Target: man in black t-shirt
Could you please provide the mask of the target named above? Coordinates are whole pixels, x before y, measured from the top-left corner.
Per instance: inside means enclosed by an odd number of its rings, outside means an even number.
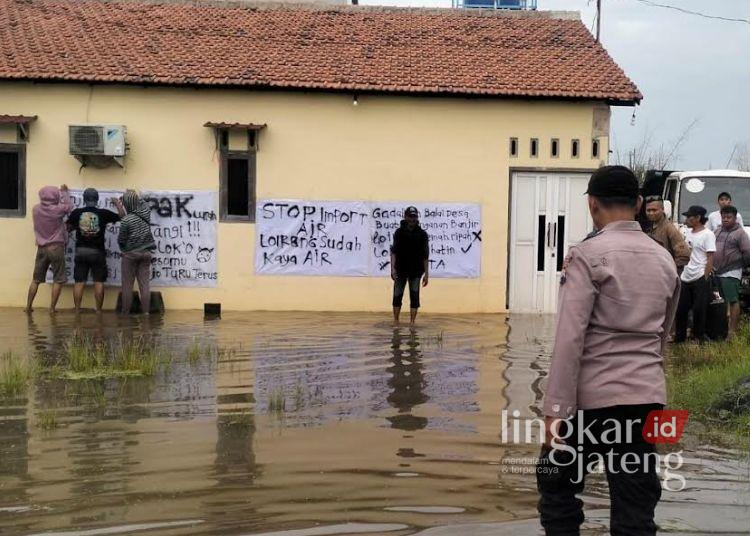
[[[115,199],[115,205],[118,211],[119,215],[109,210],[97,208],[99,197],[97,189],[87,188],[83,194],[84,207],[76,209],[71,213],[67,221],[68,228],[76,234],[74,273],[74,301],[76,313],[80,311],[84,288],[90,273],[93,280],[97,312],[102,311],[104,296],[104,283],[107,278],[107,270],[105,244],[105,237],[106,225],[118,222],[125,212],[119,199]]]
[[[410,299],[410,320],[412,325],[414,324],[420,304],[420,281],[422,286],[427,286],[428,282],[429,254],[429,238],[427,233],[420,227],[418,219],[419,215],[416,207],[410,206],[405,209],[400,228],[395,231],[391,251],[391,276],[394,282],[393,299],[392,303],[395,324],[398,324],[405,288],[408,282]]]

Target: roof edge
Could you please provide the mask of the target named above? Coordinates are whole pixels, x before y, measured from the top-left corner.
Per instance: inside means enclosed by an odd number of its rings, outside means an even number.
[[[424,91],[412,91],[400,89],[386,89],[362,87],[350,87],[332,88],[320,86],[302,86],[273,84],[189,83],[129,80],[106,80],[54,78],[19,78],[0,77],[0,83],[64,84],[139,87],[157,87],[226,90],[226,89],[248,91],[330,94],[396,96],[442,98],[452,98],[502,100],[552,101],[577,102],[602,102],[612,106],[634,106],[640,104],[642,96],[635,99],[623,99],[615,97],[584,95],[556,95],[477,92],[447,91],[428,90]]]
[[[452,13],[459,13],[463,16],[510,18],[530,18],[572,20],[581,20],[580,12],[571,10],[536,10],[532,11],[520,10],[469,9],[429,7],[370,5],[331,4],[311,2],[248,0],[79,0],[80,3],[130,4],[205,6],[231,8],[242,8],[252,10],[289,10],[335,12],[408,12],[445,15]]]

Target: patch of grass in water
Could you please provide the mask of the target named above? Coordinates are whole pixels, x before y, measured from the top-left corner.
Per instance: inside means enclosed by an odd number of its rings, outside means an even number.
[[[90,337],[76,333],[64,343],[64,361],[62,364],[65,370],[77,373],[82,373],[107,367],[107,350],[106,345],[102,342],[95,342]]]
[[[186,356],[189,362],[193,364],[197,363],[201,358],[203,354],[203,348],[200,342],[197,338],[194,338],[190,345],[186,349]]]
[[[25,396],[31,381],[34,377],[36,373],[36,369],[34,365],[27,360],[23,360],[11,351],[6,351],[0,357],[0,398],[17,398]]]
[[[299,411],[304,408],[305,404],[305,391],[301,383],[297,383],[295,387],[294,396],[294,411]]]
[[[153,376],[156,372],[160,363],[168,362],[168,356],[162,348],[141,337],[126,339],[120,337],[114,349],[114,360],[115,366],[118,370],[136,373],[147,376]]]
[[[87,335],[75,334],[64,345],[63,358],[55,369],[51,370],[52,374],[73,380],[93,379],[126,376],[153,376],[157,371],[160,364],[169,364],[170,356],[166,350],[149,339],[142,337],[125,338],[121,336],[114,342],[96,341]]]
[[[268,408],[268,412],[277,415],[285,413],[286,409],[286,399],[284,391],[281,387],[271,392],[269,397]]]
[[[56,411],[52,410],[43,410],[37,413],[37,417],[36,426],[41,429],[46,430],[50,430],[55,429],[59,427],[59,423],[57,419],[57,415]]]
[[[219,347],[216,343],[207,343],[203,344],[199,339],[194,338],[191,343],[186,349],[186,356],[190,364],[194,365],[203,360],[214,361],[227,358],[233,358],[236,354],[236,350],[232,348]]]

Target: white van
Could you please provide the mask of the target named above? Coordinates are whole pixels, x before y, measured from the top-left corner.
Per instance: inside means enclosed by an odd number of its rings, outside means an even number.
[[[720,193],[727,192],[732,196],[732,203],[743,217],[746,231],[750,234],[750,192],[750,172],[743,172],[731,170],[710,170],[708,171],[687,171],[673,172],[666,177],[662,192],[663,198],[671,203],[665,208],[671,209],[668,215],[673,222],[683,226],[685,218],[682,214],[692,205],[701,205],[710,213],[719,209],[717,200]]]
[[[643,194],[647,196],[660,191],[665,203],[665,211],[672,222],[685,233],[685,217],[681,214],[694,204],[705,207],[708,213],[718,210],[718,195],[725,191],[731,195],[733,205],[743,217],[744,230],[750,235],[750,173],[732,170],[709,170],[707,171],[648,172]],[[743,273],[741,295],[743,308],[750,309],[750,269],[746,268]]]

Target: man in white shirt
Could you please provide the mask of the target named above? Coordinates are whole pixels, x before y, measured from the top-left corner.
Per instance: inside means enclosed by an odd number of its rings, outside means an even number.
[[[732,200],[731,195],[727,192],[721,192],[718,197],[718,201],[719,209],[709,214],[706,226],[710,231],[715,232],[722,227],[722,222],[721,209],[727,206],[732,206]],[[743,222],[741,214],[737,213],[737,222],[740,227],[743,227]]]
[[[686,224],[689,229],[685,239],[691,248],[691,258],[681,274],[682,287],[676,317],[675,343],[685,342],[687,338],[688,314],[692,310],[693,316],[693,337],[699,342],[704,342],[706,338],[705,329],[707,312],[711,291],[709,279],[713,270],[713,256],[716,249],[716,239],[714,233],[705,227],[707,220],[705,207],[699,206],[691,206],[683,215],[687,217]]]

